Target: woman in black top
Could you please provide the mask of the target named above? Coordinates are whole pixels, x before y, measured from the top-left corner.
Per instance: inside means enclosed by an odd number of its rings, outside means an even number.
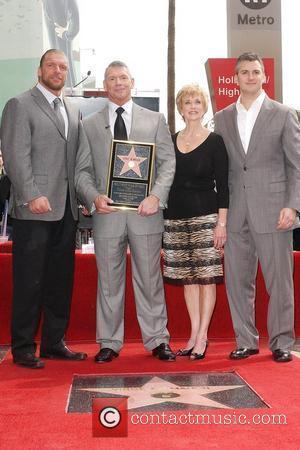
[[[164,278],[166,282],[184,285],[184,295],[191,323],[191,333],[185,349],[177,351],[177,356],[188,356],[192,359],[203,359],[208,345],[207,336],[208,329],[216,300],[216,284],[223,281],[222,255],[221,250],[226,240],[226,219],[229,200],[228,189],[228,161],[226,149],[222,137],[210,131],[202,125],[202,119],[207,110],[207,97],[203,90],[197,85],[186,85],[178,92],[176,100],[178,110],[185,123],[185,128],[173,136],[176,156],[176,172],[169,196],[168,207],[165,211],[164,256]]]

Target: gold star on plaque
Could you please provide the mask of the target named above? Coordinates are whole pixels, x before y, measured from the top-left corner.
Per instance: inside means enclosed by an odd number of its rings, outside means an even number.
[[[121,170],[120,175],[122,175],[131,170],[137,174],[140,178],[142,176],[141,174],[140,167],[139,167],[142,162],[148,158],[140,157],[138,157],[135,152],[134,146],[132,146],[130,151],[128,155],[126,156],[116,156],[124,162],[124,164]]]

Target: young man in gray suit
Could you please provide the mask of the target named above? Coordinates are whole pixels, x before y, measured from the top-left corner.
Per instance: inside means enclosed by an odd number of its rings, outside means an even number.
[[[261,87],[265,81],[264,65],[260,57],[253,53],[244,53],[237,59],[235,79],[240,88],[240,97],[236,103],[217,113],[215,117],[216,132],[222,135],[229,155],[229,179],[230,201],[227,224],[228,232],[227,242],[225,246],[225,271],[227,292],[238,348],[229,354],[231,359],[242,359],[258,353],[258,332],[255,326],[255,283],[258,259],[261,266],[267,290],[270,296],[268,311],[268,319],[269,347],[276,362],[287,362],[292,360],[291,349],[294,342],[294,309],[292,231],[296,218],[296,211],[300,209],[300,127],[295,111],[269,98]]]
[[[52,48],[42,56],[38,70],[38,84],[32,89],[8,101],[3,111],[1,129],[2,151],[6,170],[12,184],[10,203],[10,213],[13,220],[13,298],[12,321],[12,351],[14,363],[33,368],[43,368],[45,363],[36,356],[35,335],[39,322],[41,312],[43,312],[43,321],[40,354],[42,358],[55,358],[69,360],[84,360],[87,354],[73,352],[66,346],[63,339],[68,324],[73,282],[76,223],[78,212],[74,186],[75,160],[79,142],[80,124],[79,111],[70,105],[66,99],[61,96],[68,69],[67,60],[63,52]]]
[[[167,317],[163,284],[160,265],[160,259],[163,225],[162,209],[166,204],[175,169],[175,160],[174,149],[166,122],[162,114],[145,109],[133,103],[131,96],[134,81],[127,66],[119,61],[114,61],[107,68],[105,72],[104,86],[108,93],[109,103],[102,111],[86,118],[83,123],[90,147],[91,152],[84,151],[79,157],[76,172],[76,187],[80,198],[89,209],[94,205],[96,210],[93,216],[94,239],[99,276],[98,281],[97,312],[97,340],[102,348],[95,357],[96,363],[109,362],[118,355],[123,344],[124,334],[124,311],[127,244],[130,246],[135,299],[139,324],[141,329],[144,346],[161,360],[174,361],[175,357],[168,344]],[[113,138],[148,143],[155,143],[155,161],[150,195],[143,200],[136,211],[121,211],[110,205],[111,201],[106,195],[106,190],[111,142]],[[90,164],[94,168],[90,177]]]

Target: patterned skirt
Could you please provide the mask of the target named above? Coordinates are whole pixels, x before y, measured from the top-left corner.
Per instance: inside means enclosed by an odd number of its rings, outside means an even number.
[[[163,241],[163,250],[164,254],[163,273],[166,282],[174,284],[217,284],[223,282],[223,277],[222,256],[221,251],[214,248],[213,235],[214,230],[217,220],[217,213],[203,216],[195,217],[184,219],[171,219],[165,220],[165,229]]]

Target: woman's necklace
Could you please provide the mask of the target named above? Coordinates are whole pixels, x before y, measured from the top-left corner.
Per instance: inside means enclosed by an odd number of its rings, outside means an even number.
[[[192,142],[196,141],[201,137],[203,133],[201,129],[201,132],[193,134],[188,137],[184,131],[181,131],[180,134],[182,140],[186,151],[187,151],[191,150]]]

